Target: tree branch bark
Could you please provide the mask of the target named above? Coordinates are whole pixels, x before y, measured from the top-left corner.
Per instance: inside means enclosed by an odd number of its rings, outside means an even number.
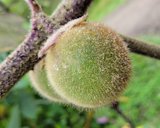
[[[0,68],[0,99],[9,91],[22,76],[30,70],[33,69],[34,65],[39,61],[38,54],[38,52],[43,44],[46,40],[49,35],[51,34],[62,25],[67,22],[73,19],[77,18],[81,16],[85,13],[87,8],[93,0],[68,0],[66,3],[66,0],[63,0],[59,7],[51,18],[47,17],[41,10],[40,12],[40,7],[36,1],[37,0],[27,0],[27,3],[29,3],[29,6],[32,11],[32,19],[31,21],[32,25],[32,29],[30,33],[24,41],[9,57],[1,63]]]
[[[149,44],[142,41],[140,41],[136,39],[131,38],[123,35],[121,35],[121,36],[128,46],[128,47],[130,50],[132,52],[147,56],[157,59],[160,59],[160,46],[158,45]]]

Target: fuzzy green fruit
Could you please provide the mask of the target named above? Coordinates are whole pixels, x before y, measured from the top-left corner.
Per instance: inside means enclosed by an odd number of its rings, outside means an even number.
[[[33,89],[34,87],[36,91],[43,97],[51,101],[63,103],[66,103],[66,101],[57,94],[51,86],[47,78],[46,72],[45,69],[45,64],[44,59],[42,60],[35,66],[33,71],[30,71],[29,76],[30,74],[30,79],[32,83]]]
[[[121,38],[114,32],[110,29],[100,24],[88,23],[82,23],[74,27],[60,36],[55,45],[48,50],[46,58],[46,67],[48,78],[51,84],[57,93],[70,102],[80,107],[85,108],[94,108],[102,106],[110,103],[116,100],[125,88],[127,84],[130,77],[131,67],[130,60],[128,56],[128,51]]]

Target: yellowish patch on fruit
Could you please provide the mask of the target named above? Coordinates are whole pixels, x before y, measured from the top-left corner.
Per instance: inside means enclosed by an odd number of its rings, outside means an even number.
[[[55,45],[48,50],[46,58],[46,67],[48,78],[52,86],[59,95],[68,101],[80,107],[85,108],[94,108],[109,104],[114,101],[117,100],[118,96],[122,93],[126,86],[130,77],[131,69],[131,65],[130,60],[128,56],[128,51],[122,40],[117,33],[106,27],[100,24],[88,23],[84,22],[74,27],[60,36]]]
[[[33,71],[29,71],[31,72],[29,73],[32,84],[32,85],[39,94],[43,97],[51,101],[62,103],[66,103],[66,100],[65,100],[58,95],[51,86],[47,78],[46,72],[45,69],[45,62],[44,62],[45,60],[44,59],[42,60],[35,66]]]

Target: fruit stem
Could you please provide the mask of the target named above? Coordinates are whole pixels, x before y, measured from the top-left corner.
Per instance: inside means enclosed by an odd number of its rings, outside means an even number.
[[[87,112],[86,119],[86,121],[83,128],[90,128],[91,127],[91,123],[93,119],[94,113],[94,111],[89,111],[91,112]]]
[[[40,58],[45,55],[45,54],[50,47],[55,44],[58,38],[65,32],[69,30],[75,26],[86,20],[88,15],[86,14],[84,14],[84,15],[76,19],[74,19],[70,21],[57,30],[57,31],[50,36],[40,51],[39,50],[38,57]]]

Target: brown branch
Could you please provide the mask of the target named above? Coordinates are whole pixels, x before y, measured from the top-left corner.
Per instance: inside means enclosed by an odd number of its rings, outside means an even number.
[[[92,1],[93,0],[64,0],[51,18],[47,17],[43,12],[39,11],[39,5],[34,3],[37,3],[36,0],[28,0],[27,2],[32,11],[32,22],[32,29],[29,35],[28,36],[20,46],[3,62],[1,63],[0,68],[0,98],[2,98],[15,84],[22,76],[30,70],[33,69],[34,65],[39,61],[38,54],[38,52],[46,39],[47,39],[48,35],[52,34],[54,31],[62,25],[70,20],[77,18],[81,16],[85,13],[87,8]]]
[[[52,17],[53,21],[55,21],[61,24],[65,24],[69,21],[73,19],[75,19],[75,15],[77,17],[82,17],[80,16],[84,15],[84,10],[86,10],[92,1],[93,0],[64,0],[63,3],[64,4],[60,4],[57,9],[59,11],[56,11],[52,14],[51,19]],[[71,10],[70,5],[72,2],[72,8]],[[58,17],[60,18],[57,18]]]
[[[36,0],[25,0],[27,3],[31,11],[32,15],[33,15],[42,11],[41,7],[40,6]]]
[[[135,128],[135,126],[133,122],[120,110],[119,106],[119,102],[116,102],[112,103],[112,104],[111,108],[116,112],[129,124],[131,128]]]
[[[132,52],[143,55],[151,57],[156,59],[160,59],[160,45],[155,45],[146,43],[142,41],[137,40],[123,35],[120,36],[123,38],[124,42],[126,42],[128,46],[128,47],[130,50]]]

